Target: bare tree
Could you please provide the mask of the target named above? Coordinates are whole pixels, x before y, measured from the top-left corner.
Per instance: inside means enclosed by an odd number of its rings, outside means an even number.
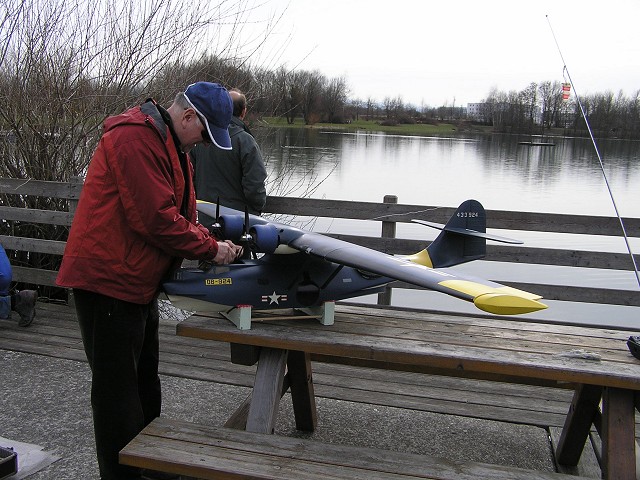
[[[222,0],[213,3],[197,0],[4,0],[0,5],[0,106],[0,176],[18,178],[63,181],[84,173],[100,134],[100,126],[106,116],[120,112],[151,95],[164,104],[185,86],[178,69],[162,71],[169,65],[186,65],[208,53],[221,58],[232,58],[238,65],[243,57],[256,51],[256,43],[248,45],[248,50],[237,43],[242,21],[251,5],[248,0]],[[60,239],[66,237],[66,228],[52,226],[47,230],[34,224],[0,222],[0,232],[35,238]],[[0,198],[0,203],[35,209],[64,209],[62,202],[54,205],[50,199],[26,196],[6,195]],[[60,258],[32,253],[23,257],[21,252],[12,252],[12,263],[56,270]]]
[[[541,118],[543,129],[545,128],[550,129],[554,124],[559,114],[562,103],[562,92],[560,83],[557,81],[552,82],[548,81],[543,81],[538,86],[541,114]]]
[[[368,96],[366,102],[366,120],[370,120],[376,107],[376,102],[374,98],[370,96]]]
[[[363,102],[361,98],[356,98],[351,101],[351,103],[353,110],[352,114],[354,121],[358,121],[360,117],[360,113],[363,106]]]
[[[303,70],[298,71],[294,70],[290,70],[285,66],[280,66],[274,74],[273,80],[273,90],[270,96],[275,100],[272,111],[277,115],[286,118],[288,124],[293,124],[296,118],[301,114],[306,121],[306,113],[308,93],[307,86],[311,73]]]
[[[393,100],[390,96],[386,96],[383,100],[382,104],[384,109],[386,119],[390,119],[391,117],[392,112],[393,108]]]
[[[0,111],[2,129],[11,133],[12,145],[3,145],[3,162],[0,174],[20,178],[63,180],[83,173],[99,136],[99,127],[106,116],[120,111],[151,95],[163,102],[169,101],[184,84],[180,68],[166,69],[163,76],[158,74],[169,65],[186,65],[215,48],[217,58],[232,58],[240,64],[244,51],[233,35],[220,39],[220,32],[229,30],[229,23],[236,27],[233,31],[241,31],[243,14],[248,9],[246,0],[213,2],[178,0],[5,0],[2,7],[0,37],[3,41],[0,53],[0,97],[3,107]]]
[[[302,97],[303,117],[306,125],[311,125],[316,123],[320,120],[321,114],[320,108],[322,97],[326,87],[327,81],[326,77],[317,70],[310,72],[306,71],[300,72],[299,78],[302,91]]]
[[[327,121],[332,122],[345,122],[343,109],[347,100],[348,90],[347,82],[345,77],[337,77],[328,81],[323,96],[323,103]]]

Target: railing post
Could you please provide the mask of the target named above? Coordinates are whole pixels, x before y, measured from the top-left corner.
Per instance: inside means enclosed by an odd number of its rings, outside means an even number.
[[[78,205],[79,199],[78,197],[68,198],[68,210],[71,215],[72,222]],[[70,190],[75,189],[78,185],[82,186],[84,182],[84,178],[79,176],[74,176],[69,179]],[[67,297],[68,305],[75,308],[75,300],[72,289],[67,289]]]
[[[382,221],[381,238],[396,238],[396,221]],[[378,305],[391,305],[392,287],[386,286],[384,291],[378,294]],[[394,204],[398,204],[398,197],[394,195],[385,195],[382,203]]]
[[[74,215],[78,204],[79,198],[68,198],[68,210],[70,214]],[[71,189],[78,185],[82,186],[84,182],[84,178],[79,176],[71,177],[69,182]]]

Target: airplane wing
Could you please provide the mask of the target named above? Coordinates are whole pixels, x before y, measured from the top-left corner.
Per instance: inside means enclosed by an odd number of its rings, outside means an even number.
[[[336,263],[447,294],[474,303],[476,307],[486,312],[503,315],[511,315],[534,312],[548,307],[539,301],[540,296],[487,280],[470,277],[421,265],[401,256],[395,256],[313,232],[309,232],[285,224],[272,222],[258,216],[248,215],[250,226],[267,224],[271,223],[277,227],[281,243],[295,250]],[[245,216],[242,212],[202,201],[198,201],[198,210],[214,218],[219,214],[228,215]]]
[[[528,313],[547,308],[543,303],[539,302],[540,296],[493,282],[431,268],[412,262],[402,257],[391,255],[312,232],[305,232],[290,242],[289,246],[298,250],[330,261],[437,291],[465,300],[473,302],[477,308],[490,313],[505,315]]]

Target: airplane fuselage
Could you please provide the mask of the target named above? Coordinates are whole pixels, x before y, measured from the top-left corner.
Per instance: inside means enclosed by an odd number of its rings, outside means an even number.
[[[319,259],[303,253],[289,255],[265,255],[258,259],[245,259],[229,265],[215,266],[207,270],[195,268],[182,268],[175,272],[171,279],[163,283],[163,290],[175,306],[186,310],[209,311],[227,311],[239,305],[250,305],[257,310],[300,308],[320,306],[327,301],[335,301],[378,292],[393,279],[367,273],[354,268]]]

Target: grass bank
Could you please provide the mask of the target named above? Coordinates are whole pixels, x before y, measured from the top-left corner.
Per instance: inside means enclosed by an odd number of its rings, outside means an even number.
[[[256,123],[270,127],[304,128],[347,131],[364,131],[389,133],[401,135],[436,136],[451,135],[456,133],[466,132],[491,133],[491,127],[473,126],[465,123],[457,124],[448,123],[426,124],[410,124],[388,125],[381,125],[376,121],[359,120],[346,124],[318,123],[311,125],[305,125],[302,119],[296,119],[293,124],[288,124],[285,119],[277,117],[262,117]]]

